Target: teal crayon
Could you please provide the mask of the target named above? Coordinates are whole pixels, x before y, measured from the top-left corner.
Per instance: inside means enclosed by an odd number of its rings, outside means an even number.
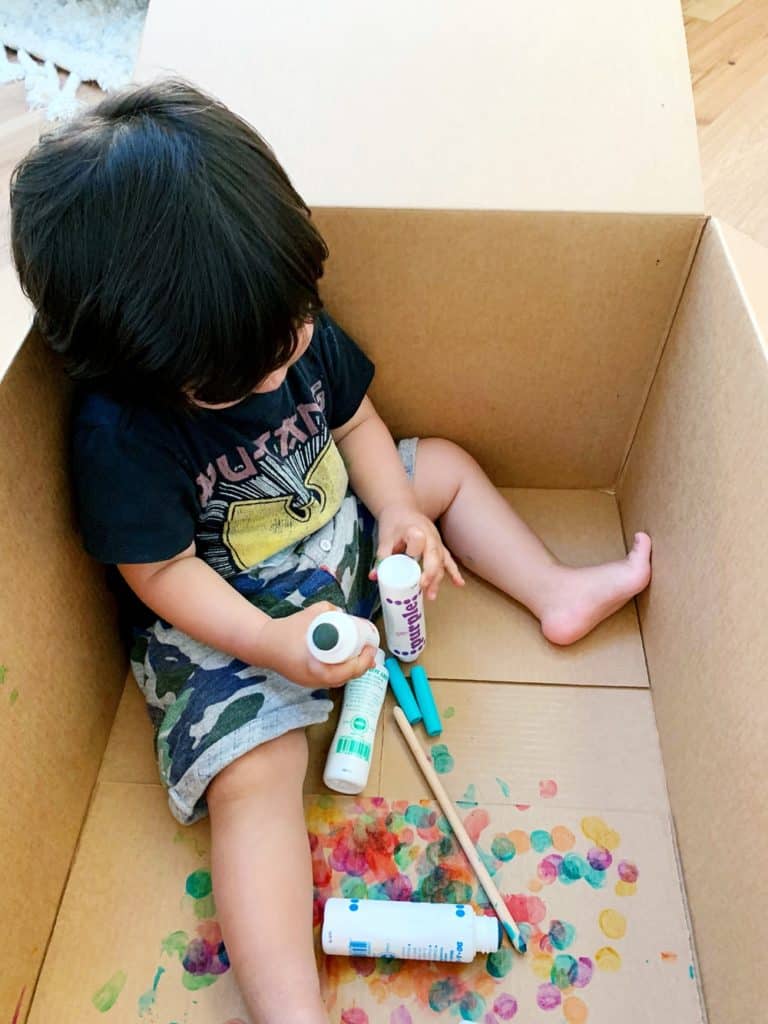
[[[423,719],[425,730],[430,738],[442,734],[442,725],[428,678],[424,668],[420,666],[413,666],[410,677],[417,703]]]
[[[389,674],[389,682],[396,699],[407,719],[410,724],[416,724],[422,720],[422,714],[409,684],[397,660],[391,657],[386,659],[385,664]]]

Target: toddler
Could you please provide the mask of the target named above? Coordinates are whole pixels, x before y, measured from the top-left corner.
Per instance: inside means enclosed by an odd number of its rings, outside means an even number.
[[[470,456],[447,439],[406,439],[396,445],[367,394],[375,367],[323,308],[317,286],[328,251],[305,206],[267,144],[252,128],[220,103],[179,79],[116,93],[44,137],[13,172],[11,190],[13,255],[23,287],[36,307],[36,324],[77,384],[72,429],[72,469],[83,541],[89,554],[116,569],[134,597],[131,664],[153,720],[159,770],[174,816],[184,824],[210,814],[214,895],[226,947],[254,1024],[319,1024],[326,1021],[313,953],[311,868],[302,804],[302,784],[307,762],[305,727],[326,720],[332,707],[328,692],[373,665],[372,648],[336,667],[319,664],[307,651],[304,634],[315,615],[334,606],[368,618],[377,611],[376,560],[403,550],[423,563],[422,589],[433,600],[444,577],[462,586],[457,560],[532,610],[550,642],[568,645],[648,585],[651,540],[640,532],[626,560],[582,568],[563,566],[510,508]]]

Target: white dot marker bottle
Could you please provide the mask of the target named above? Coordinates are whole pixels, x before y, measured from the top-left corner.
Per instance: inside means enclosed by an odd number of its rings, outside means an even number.
[[[502,931],[498,917],[476,915],[472,907],[464,904],[418,903],[378,900],[329,898],[325,906],[322,934],[322,948],[327,955],[379,957],[471,963],[477,953],[493,953],[500,948]]]
[[[368,620],[339,611],[320,613],[312,622],[307,633],[307,645],[311,654],[320,661],[329,664],[339,664],[360,654],[365,646],[380,647],[380,635],[375,625]]]
[[[388,683],[388,672],[384,665],[385,653],[379,649],[376,654],[376,664],[361,676],[346,683],[339,721],[329,752],[323,776],[324,784],[332,790],[346,794],[358,794],[365,788],[369,776],[377,723],[385,697]]]
[[[391,653],[400,660],[406,662],[415,661],[425,646],[426,640],[426,624],[424,614],[422,590],[420,586],[421,568],[416,560],[406,555],[396,554],[383,559],[377,567],[377,573],[387,645]]]

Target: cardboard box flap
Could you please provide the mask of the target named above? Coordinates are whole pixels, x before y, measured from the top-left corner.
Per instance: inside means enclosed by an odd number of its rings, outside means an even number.
[[[301,1],[264,8],[244,0],[222,0],[214,6],[193,3],[180,23],[174,0],[151,0],[136,76],[141,80],[174,70],[220,97],[258,128],[270,143],[310,206],[701,212],[703,204],[695,126],[681,11],[677,0],[646,0],[642,4],[601,0],[543,6],[536,0],[495,0],[474,6],[458,0],[394,0],[384,5],[360,4],[352,0]]]
[[[733,271],[766,359],[766,380],[768,383],[768,289],[765,284],[768,279],[768,250],[753,239],[719,220],[713,220],[712,224],[720,239]]]

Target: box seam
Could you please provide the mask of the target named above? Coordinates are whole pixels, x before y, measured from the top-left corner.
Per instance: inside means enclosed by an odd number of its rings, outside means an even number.
[[[620,491],[630,456],[655,382],[676,320],[705,230],[711,218],[705,217],[693,242],[674,305],[657,350],[653,371],[649,381],[620,464],[614,485],[614,489],[616,493]]]
[[[45,968],[50,948],[60,916],[63,903],[75,864],[79,854],[85,830],[93,804],[96,792],[100,784],[101,764],[94,780],[80,827],[64,880],[53,920],[46,941],[39,968],[31,990],[29,1002],[23,1024],[27,1021],[34,1007],[38,987]]]
[[[39,983],[44,970],[51,943],[59,920],[62,906],[70,880],[81,846],[85,829],[88,821],[98,787],[102,784],[105,758],[109,743],[114,727],[120,702],[126,686],[128,677],[126,677],[113,717],[109,732],[87,801],[61,890],[55,914],[46,941],[45,946],[38,970],[31,990],[29,1002],[24,1020],[26,1021],[33,1008]]]

